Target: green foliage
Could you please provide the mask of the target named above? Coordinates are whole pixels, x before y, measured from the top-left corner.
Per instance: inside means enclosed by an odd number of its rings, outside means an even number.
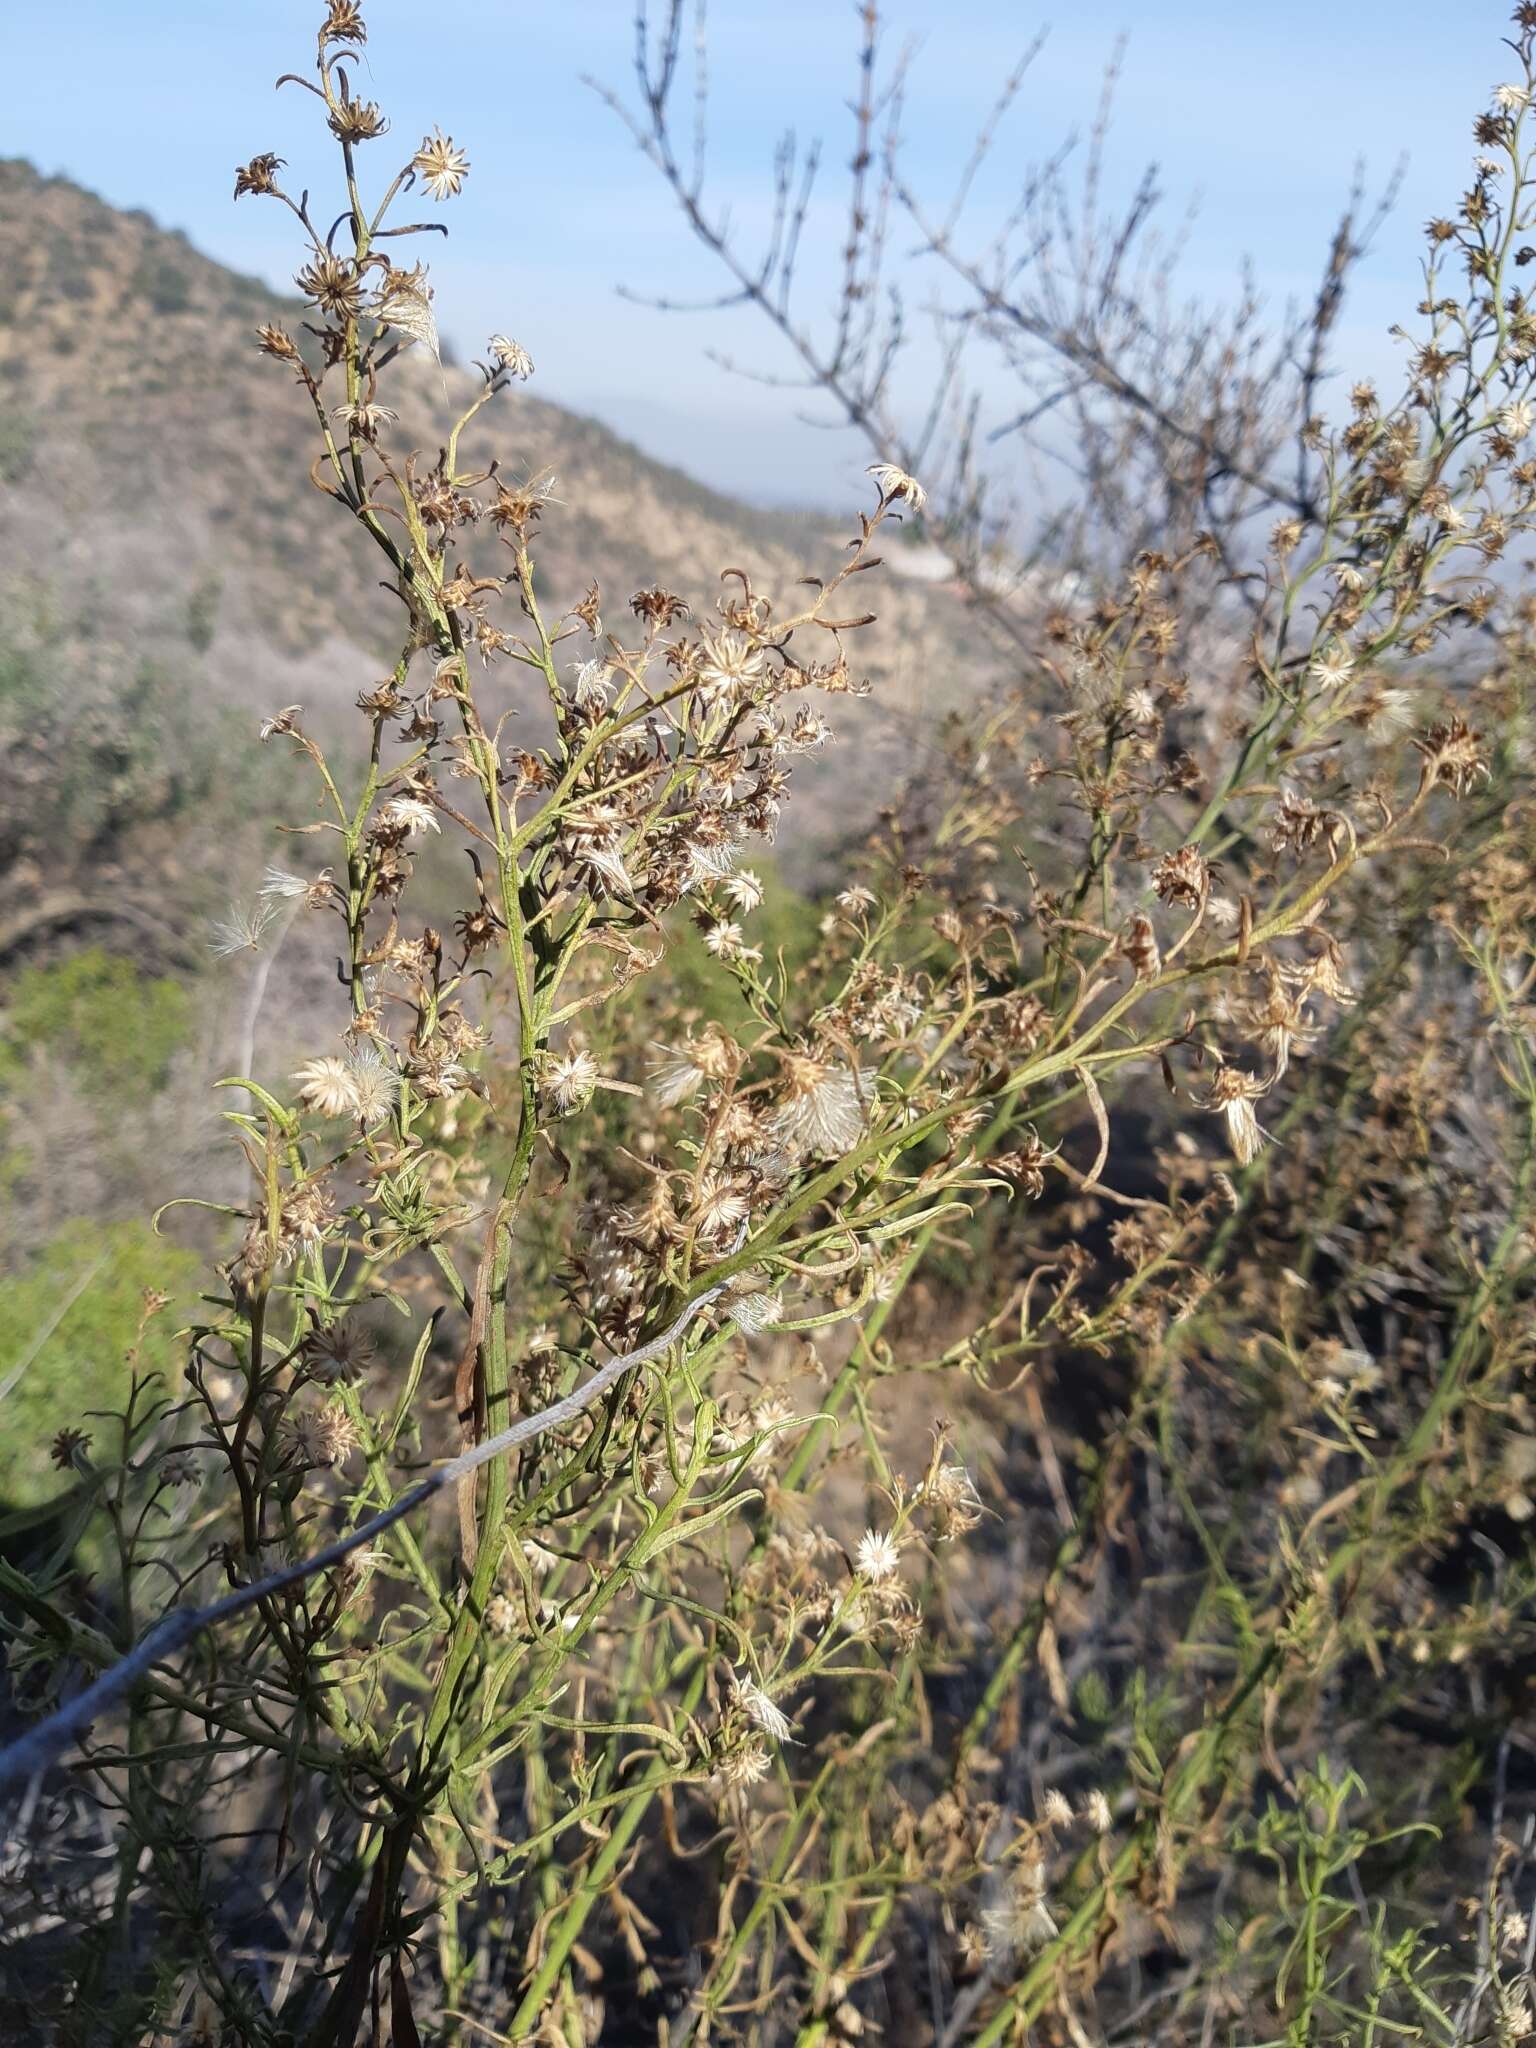
[[[134,288],[147,299],[153,311],[163,316],[174,315],[188,310],[192,303],[191,287],[187,274],[175,264],[163,256],[146,260],[134,278]]]
[[[1091,1669],[1083,1674],[1075,1689],[1075,1709],[1085,1721],[1095,1724],[1107,1724],[1113,1712],[1113,1701],[1103,1674],[1098,1669]]]
[[[1350,1946],[1359,1933],[1360,1902],[1369,1894],[1356,1870],[1366,1859],[1407,1836],[1437,1834],[1425,1824],[1375,1830],[1351,1815],[1375,1812],[1366,1786],[1354,1771],[1336,1769],[1324,1755],[1284,1802],[1271,1798],[1250,1838],[1240,1829],[1234,1846],[1253,1849],[1273,1869],[1273,1911],[1255,1916],[1248,1931],[1250,1946],[1266,1940],[1274,1957],[1274,2010],[1285,2019],[1284,2048],[1322,2048],[1323,2042],[1355,2043],[1362,2016],[1395,2033],[1417,2021],[1411,2038],[1449,2042],[1458,2036],[1450,2013],[1437,1999],[1445,1994],[1445,1972],[1414,1930],[1395,1930],[1378,1901],[1366,1926],[1365,1957],[1354,1960]]]
[[[8,751],[12,782],[0,823],[0,866],[23,853],[109,851],[127,833],[150,821],[182,818],[193,812],[219,777],[241,816],[262,772],[253,747],[231,745],[234,712],[209,704],[190,689],[188,674],[174,659],[144,657],[130,674],[93,662],[89,649],[71,645],[71,632],[87,639],[95,629],[92,591],[73,592],[67,613],[47,589],[29,591],[24,605],[13,592],[0,616],[0,746]],[[215,599],[210,583],[190,596],[184,629],[195,646],[212,631]]]
[[[172,1056],[188,1039],[192,1022],[192,996],[171,977],[144,975],[131,961],[92,946],[61,962],[28,967],[17,977],[0,1026],[0,1094],[12,1091],[24,1073],[30,1049],[39,1044],[67,1058],[81,1083],[94,1097],[143,1096],[162,1084]]]
[[[751,1013],[734,980],[719,969],[696,926],[680,926],[655,982],[647,985],[646,994],[682,1012],[697,1012],[701,1023],[716,1022],[733,1029],[747,1024]],[[769,863],[756,865],[764,886],[763,902],[751,917],[751,942],[762,950],[765,973],[776,969],[782,956],[793,1007],[795,978],[816,949],[818,913],[816,903],[784,882]]]
[[[199,1269],[197,1257],[159,1237],[142,1221],[110,1225],[81,1221],[68,1226],[0,1289],[0,1388],[6,1388],[0,1410],[0,1500],[22,1507],[46,1499],[59,1488],[59,1478],[42,1453],[63,1427],[92,1428],[87,1412],[122,1405],[130,1387],[128,1354],[138,1340],[146,1289],[178,1296],[190,1293]],[[162,1315],[148,1327],[138,1361],[140,1372],[175,1370],[174,1321]]]
[[[29,474],[32,464],[37,434],[36,421],[28,414],[14,408],[0,412],[0,480],[7,484],[17,484]]]
[[[197,652],[206,652],[212,643],[216,631],[223,579],[215,572],[201,578],[188,597],[185,629],[188,642]]]

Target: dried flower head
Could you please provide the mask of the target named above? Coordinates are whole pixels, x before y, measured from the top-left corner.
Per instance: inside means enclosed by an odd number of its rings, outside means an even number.
[[[1251,1163],[1263,1146],[1267,1135],[1258,1123],[1252,1104],[1266,1092],[1266,1085],[1237,1067],[1222,1065],[1213,1078],[1205,1102],[1207,1108],[1220,1111],[1225,1118],[1229,1145],[1240,1166]]]
[[[284,166],[284,160],[272,153],[262,153],[235,172],[234,195],[236,199],[249,194],[270,195],[276,191],[276,172]]]
[[[419,797],[403,795],[392,799],[384,805],[378,816],[378,823],[391,832],[405,838],[414,837],[425,831],[441,834],[441,822],[435,809],[430,803]]]
[[[1490,779],[1490,766],[1481,751],[1481,736],[1470,728],[1460,716],[1453,715],[1447,721],[1432,726],[1421,736],[1414,739],[1413,744],[1423,758],[1422,773],[1426,784],[1448,787],[1457,798],[1464,798],[1477,781]]]
[[[732,1690],[733,1702],[749,1721],[773,1741],[780,1744],[793,1741],[793,1724],[765,1691],[750,1679],[735,1679]]]
[[[503,334],[491,335],[488,346],[492,363],[497,371],[522,381],[529,379],[535,371],[531,356],[518,342]]]
[[[324,1117],[338,1117],[357,1114],[358,1100],[353,1064],[335,1055],[322,1055],[305,1062],[292,1074],[302,1108]]]
[[[329,0],[327,17],[320,33],[322,43],[348,41],[360,44],[366,42],[367,34],[361,11],[360,0]]]
[[[297,275],[295,281],[301,296],[313,302],[325,315],[344,320],[355,318],[360,308],[362,280],[356,263],[322,250]]]
[[[340,141],[353,145],[381,137],[388,129],[389,123],[375,103],[354,99],[343,92],[328,115],[328,126]]]
[[[867,1122],[867,1111],[858,1076],[845,1061],[792,1053],[783,1059],[788,1092],[767,1118],[767,1128],[772,1139],[793,1154],[812,1158],[837,1157],[853,1149],[861,1141]]]
[[[922,1499],[935,1517],[934,1534],[941,1540],[951,1540],[968,1532],[979,1524],[983,1511],[981,1501],[970,1475],[964,1466],[942,1457],[934,1465],[922,1489]]]
[[[1043,1873],[1038,1863],[1030,1860],[1009,1873],[1001,1893],[983,1910],[982,1923],[988,1956],[1002,1963],[1018,1956],[1031,1954],[1053,1939],[1058,1931],[1056,1922],[1044,1903]]]
[[[214,920],[208,944],[215,956],[225,958],[244,952],[258,952],[278,917],[277,905],[266,897],[260,897],[249,907],[235,906],[224,919]]]
[[[724,1306],[726,1314],[744,1334],[755,1336],[765,1333],[783,1318],[783,1306],[779,1296],[763,1285],[761,1275],[747,1274],[741,1276],[741,1284],[725,1297]]]
[[[1041,1819],[1045,1826],[1052,1828],[1066,1828],[1073,1824],[1074,1817],[1070,1803],[1058,1788],[1052,1787],[1045,1794],[1041,1808]]]
[[[760,906],[763,899],[763,883],[754,871],[742,869],[724,879],[723,893],[737,911],[743,914],[749,914]]]
[[[76,1427],[66,1427],[58,1432],[52,1440],[49,1454],[52,1463],[61,1470],[69,1470],[88,1451],[91,1441],[89,1433]]]
[[[321,1383],[358,1379],[378,1368],[382,1362],[379,1350],[365,1329],[349,1316],[331,1325],[317,1327],[304,1340],[303,1357],[310,1376]]]
[[[379,321],[407,340],[422,345],[437,361],[441,359],[440,341],[433,305],[433,293],[420,266],[410,273],[392,273],[377,298],[373,309]],[[438,523],[451,524],[461,511],[460,501],[449,492],[445,496]],[[433,507],[425,492],[417,491],[417,499],[427,517],[433,517]]]
[[[399,1071],[374,1047],[364,1047],[350,1055],[347,1063],[353,1098],[352,1113],[365,1128],[371,1128],[389,1116],[399,1098],[401,1084]]]
[[[306,879],[270,863],[265,869],[258,892],[262,897],[274,897],[289,900],[308,900],[312,884]]]
[[[883,505],[895,501],[905,501],[915,513],[921,513],[926,503],[926,493],[913,477],[894,463],[879,463],[868,466],[867,473],[874,478]]]
[[[1192,909],[1200,909],[1208,896],[1213,879],[1211,867],[1195,845],[1186,845],[1175,852],[1164,856],[1153,867],[1151,877],[1154,889],[1161,901],[1181,903]]]
[[[707,706],[739,701],[748,695],[765,674],[765,657],[762,649],[743,633],[729,628],[705,643],[698,671],[700,700]]]
[[[763,1743],[754,1737],[732,1747],[720,1762],[719,1775],[723,1785],[730,1791],[744,1791],[759,1783],[769,1775],[772,1767],[770,1755]]]
[[[470,168],[468,157],[454,145],[453,141],[439,130],[425,138],[413,158],[411,168],[420,178],[433,199],[442,202],[457,195]]]
[[[1308,674],[1319,687],[1331,690],[1341,689],[1348,683],[1354,671],[1354,658],[1347,649],[1335,643],[1318,652],[1309,664]]]
[[[551,1112],[560,1117],[572,1115],[585,1107],[590,1100],[600,1077],[598,1061],[586,1047],[571,1047],[564,1053],[547,1059],[541,1075],[541,1092]]]

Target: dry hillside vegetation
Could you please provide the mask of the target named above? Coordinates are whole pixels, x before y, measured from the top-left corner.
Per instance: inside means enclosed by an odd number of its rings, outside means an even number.
[[[356,0],[327,0],[299,77],[334,176],[313,215],[272,153],[239,167],[236,194],[290,224],[299,304],[268,300],[150,228],[19,171],[26,429],[7,456],[19,610],[3,673],[30,810],[6,851],[18,894],[61,872],[87,905],[33,918],[0,1020],[6,1178],[35,1235],[0,1287],[7,1510],[0,1513],[0,1936],[12,2033],[31,2048],[840,2047],[1159,2044],[1159,2048],[1513,2048],[1536,2033],[1536,811],[1530,715],[1536,609],[1509,572],[1536,525],[1536,0],[1519,7],[1465,192],[1431,226],[1403,387],[1290,419],[1304,500],[1193,523],[1192,424],[1167,409],[1134,460],[1162,478],[1166,535],[1104,523],[1042,606],[998,608],[922,478],[884,447],[836,534],[736,514],[531,398],[527,351],[503,333],[441,393],[423,208],[452,208],[474,150],[360,96],[389,74]],[[243,779],[184,710],[193,673],[260,713],[261,772]],[[972,581],[976,604],[889,577],[880,558],[926,521]],[[226,888],[205,973],[167,972],[178,910]],[[204,1144],[177,1138],[201,1030],[225,1053]],[[185,1196],[134,1234],[131,1177],[186,1166]],[[70,1162],[94,1177],[86,1230],[37,1223]],[[652,133],[661,164],[681,5],[667,9]],[[849,747],[879,813],[856,821],[842,797]],[[167,515],[149,546],[135,461]],[[770,866],[798,844],[798,896]]]

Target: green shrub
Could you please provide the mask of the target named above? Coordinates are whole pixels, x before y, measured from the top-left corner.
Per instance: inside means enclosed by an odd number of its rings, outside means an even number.
[[[91,946],[65,961],[26,968],[17,978],[0,1027],[0,1096],[17,1086],[33,1046],[45,1046],[65,1056],[90,1094],[105,1099],[120,1095],[141,1097],[161,1086],[173,1054],[186,1042],[191,1027],[192,1001],[188,991],[171,977],[144,975],[130,960]]]
[[[12,485],[23,481],[31,469],[36,445],[37,427],[32,416],[20,410],[8,410],[0,414],[0,481]]]
[[[185,628],[187,641],[197,652],[206,652],[212,644],[216,632],[223,579],[215,572],[200,579],[188,597]]]
[[[114,1224],[80,1221],[66,1226],[19,1272],[0,1287],[0,1502],[28,1506],[59,1490],[62,1482],[45,1457],[45,1447],[66,1426],[92,1430],[89,1412],[123,1404],[131,1373],[126,1357],[137,1341],[147,1289],[183,1296],[191,1290],[199,1264],[193,1255],[157,1236],[142,1221]],[[173,1319],[164,1315],[149,1325],[138,1359],[140,1371],[174,1370]]]
[[[135,291],[146,298],[155,313],[166,316],[188,311],[192,303],[190,282],[185,272],[164,257],[143,262],[134,279]]]

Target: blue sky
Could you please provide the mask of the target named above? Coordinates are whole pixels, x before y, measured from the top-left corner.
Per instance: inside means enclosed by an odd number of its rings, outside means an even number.
[[[1110,158],[1111,189],[1128,190],[1147,160],[1159,163],[1171,228],[1197,203],[1181,277],[1192,295],[1225,294],[1246,255],[1271,302],[1308,293],[1357,160],[1376,185],[1408,154],[1402,198],[1376,245],[1339,335],[1335,358],[1347,372],[1391,375],[1390,323],[1412,313],[1421,221],[1451,204],[1466,182],[1471,118],[1509,68],[1503,0],[1293,0],[1283,9],[1237,0],[1078,0],[1069,9],[992,0],[885,0],[889,48],[914,45],[906,167],[919,189],[944,195],[999,79],[1040,28],[1049,31],[1004,136],[996,178],[976,194],[979,234],[1025,167],[1092,119],[1106,59],[1128,32]],[[431,244],[440,324],[468,354],[494,329],[514,333],[536,358],[540,394],[591,412],[717,486],[767,500],[843,500],[866,455],[851,436],[800,424],[797,397],[745,383],[707,361],[710,347],[769,371],[786,365],[753,314],[666,315],[619,297],[617,285],[701,296],[718,283],[652,171],[582,74],[627,89],[633,44],[633,0],[371,0],[364,92],[381,102],[394,130],[364,155],[384,175],[438,121],[468,150],[474,168],[461,198],[439,214],[454,230],[446,248]],[[119,205],[141,205],[233,267],[285,283],[296,264],[287,215],[269,202],[230,203],[233,165],[268,147],[291,160],[294,175],[331,176],[329,142],[307,96],[271,81],[309,63],[321,0],[73,0],[67,11],[12,3],[0,23],[0,57],[9,86],[0,150],[74,177]],[[826,138],[829,176],[811,231],[833,228],[858,26],[845,0],[712,0],[709,19],[714,195],[746,233],[764,216],[771,147],[784,127]]]

